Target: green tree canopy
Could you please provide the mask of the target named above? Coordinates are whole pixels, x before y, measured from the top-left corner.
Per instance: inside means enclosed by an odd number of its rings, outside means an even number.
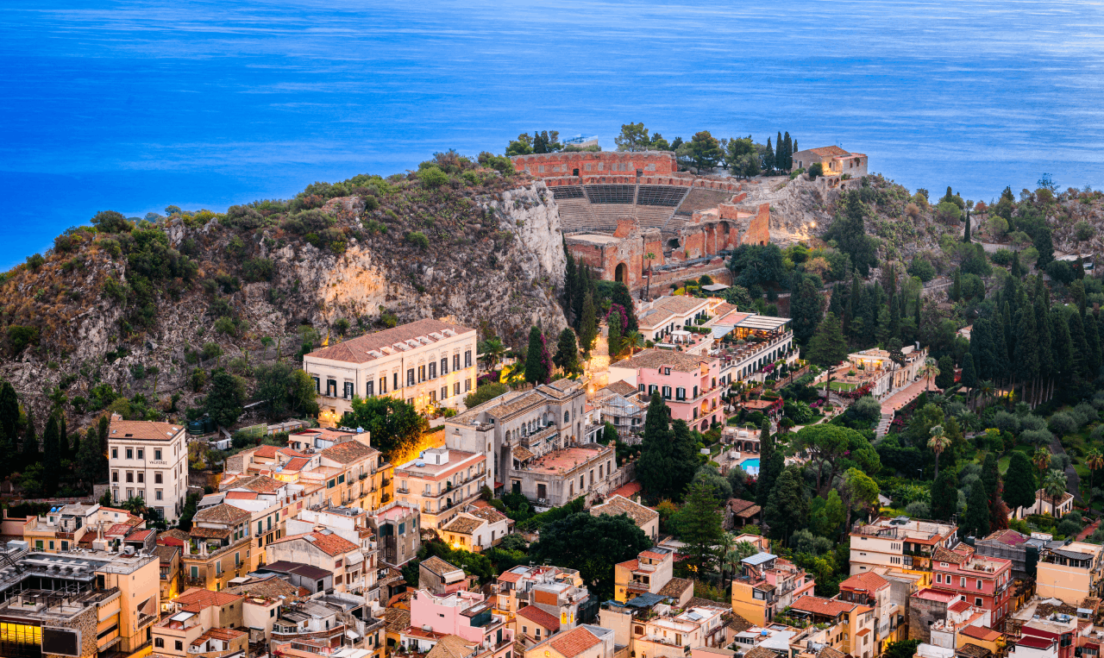
[[[398,455],[417,444],[420,437],[428,428],[428,423],[423,415],[418,413],[413,405],[408,404],[404,401],[389,397],[375,397],[364,399],[354,396],[352,403],[352,412],[347,412],[341,423],[347,427],[361,427],[370,433],[372,444],[389,458]]]
[[[225,371],[219,371],[212,377],[210,391],[206,397],[204,406],[206,414],[220,426],[228,428],[233,425],[244,412],[245,394],[245,385],[241,379]]]
[[[1037,488],[1032,464],[1028,456],[1019,450],[1011,451],[1010,463],[1004,477],[1004,486],[1003,497],[1008,506],[1013,510],[1020,507],[1029,507],[1035,504]]]
[[[583,580],[599,600],[613,599],[614,565],[637,557],[639,553],[652,545],[645,533],[626,515],[613,516],[605,515],[595,517],[585,513],[577,513],[544,526],[540,535],[540,540],[530,546],[530,558],[535,561],[578,570]]]
[[[798,467],[791,466],[783,470],[771,490],[766,508],[763,513],[763,519],[768,528],[768,533],[771,538],[787,541],[796,530],[807,526],[809,503]]]
[[[679,515],[681,538],[687,545],[687,562],[695,568],[698,573],[706,573],[715,566],[718,555],[715,547],[720,543],[723,534],[720,502],[714,497],[713,490],[708,484],[698,481],[690,486],[685,505]]]
[[[679,500],[696,472],[697,458],[689,429],[684,420],[676,421],[673,428],[670,424],[670,411],[657,390],[652,397],[646,415],[641,447],[641,454],[636,467],[637,477],[651,498]]]

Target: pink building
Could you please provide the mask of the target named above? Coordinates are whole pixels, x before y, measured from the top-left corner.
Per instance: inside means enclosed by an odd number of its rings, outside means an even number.
[[[460,591],[444,596],[436,596],[425,590],[416,590],[410,601],[410,625],[412,629],[429,630],[431,634],[454,635],[482,647],[481,654],[485,652],[488,658],[500,658],[509,652],[513,644],[514,631],[506,625],[503,616],[493,614],[492,607],[479,592]]]
[[[970,546],[961,543],[954,551],[938,547],[932,557],[932,569],[934,573],[933,588],[951,592],[967,603],[990,612],[994,629],[999,627],[1011,610],[1011,598],[1012,564],[1010,560],[975,554]]]
[[[720,361],[712,357],[668,350],[650,349],[641,352],[632,358],[611,364],[609,370],[609,382],[625,381],[649,395],[656,391],[660,393],[671,410],[672,420],[679,419],[686,421],[692,428],[706,431],[712,422],[723,423],[725,419],[720,398],[722,389],[718,384],[720,376]]]

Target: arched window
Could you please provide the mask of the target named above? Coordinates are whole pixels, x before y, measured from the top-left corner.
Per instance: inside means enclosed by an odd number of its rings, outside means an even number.
[[[163,638],[159,637],[155,637],[157,638],[154,638],[154,646],[157,648],[164,648],[164,642]]]
[[[570,411],[565,411],[564,416],[564,423],[569,423],[570,419]]]

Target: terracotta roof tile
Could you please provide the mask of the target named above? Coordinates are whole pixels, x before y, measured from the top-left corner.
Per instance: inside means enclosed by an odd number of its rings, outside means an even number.
[[[275,459],[278,453],[277,450],[277,446],[269,445],[265,444],[258,447],[253,453],[253,456],[271,459]]]
[[[549,642],[552,647],[566,658],[573,658],[583,652],[599,643],[601,641],[588,630],[580,627],[566,633],[562,633],[552,637]]]
[[[410,611],[399,608],[389,608],[384,609],[384,620],[386,628],[390,632],[400,632],[410,626]]]
[[[473,653],[474,642],[473,644],[456,635],[447,635],[439,639],[426,656],[426,658],[465,658]]]
[[[243,596],[226,592],[216,592],[199,588],[190,588],[172,601],[179,604],[186,610],[190,612],[198,612],[212,606],[223,606],[238,601],[243,600]]]
[[[889,582],[877,574],[870,572],[863,572],[850,577],[841,582],[839,586],[840,588],[860,591],[873,592],[889,586]]]
[[[554,633],[560,631],[560,622],[557,617],[532,605],[528,605],[517,611],[517,616],[530,620],[549,630]]]
[[[693,588],[693,582],[687,579],[679,578],[672,578],[667,584],[662,587],[658,594],[665,597],[680,598],[683,593],[689,588]]]
[[[111,419],[108,441],[115,439],[121,440],[126,439],[168,441],[172,439],[184,430],[184,427],[167,423],[147,421],[132,421]]]
[[[484,525],[486,521],[482,519],[477,519],[459,515],[440,529],[443,531],[466,535],[470,535]]]
[[[637,526],[641,526],[658,518],[659,513],[652,509],[634,502],[629,499],[619,495],[614,495],[606,502],[600,505],[596,505],[591,508],[591,516],[609,515],[618,516],[622,514],[628,515]]]
[[[388,353],[402,353],[406,351],[393,346],[396,344],[424,338],[431,344],[437,343],[439,339],[431,337],[431,333],[439,333],[445,336],[446,331],[459,335],[475,331],[473,329],[433,319],[423,319],[389,329],[362,336],[311,352],[307,357],[352,363],[364,363],[372,361],[384,355],[384,348],[392,351]],[[380,354],[378,356],[371,354],[372,350]],[[418,341],[421,346],[425,346],[424,342]]]
[[[238,524],[249,520],[251,516],[250,512],[225,504],[220,504],[215,506],[203,509],[195,513],[193,521],[197,523],[211,523]]]
[[[499,512],[493,507],[488,506],[486,507],[480,507],[470,512],[472,515],[483,519],[492,524],[508,520],[509,518]]]
[[[379,454],[377,450],[361,443],[355,440],[350,440],[325,449],[321,451],[322,456],[342,464],[350,464]]]
[[[312,544],[330,556],[334,556],[343,554],[358,550],[356,545],[340,536],[332,533],[328,534],[316,531],[297,535],[287,536],[273,543],[278,544],[294,540],[302,539]]]
[[[437,556],[434,556],[426,560],[421,561],[420,566],[439,576],[443,576],[448,573],[461,569],[451,564]]]
[[[961,630],[960,633],[964,635],[985,641],[995,641],[1001,637],[1000,633],[991,629],[971,625]]]
[[[647,349],[629,359],[619,362],[615,367],[630,369],[657,369],[663,367],[668,367],[675,371],[693,373],[700,372],[701,366],[715,360],[711,357],[705,356],[698,356],[669,350]]]
[[[832,617],[851,611],[855,608],[855,604],[837,600],[825,599],[820,597],[807,595],[799,598],[792,603],[791,609],[816,614]]]

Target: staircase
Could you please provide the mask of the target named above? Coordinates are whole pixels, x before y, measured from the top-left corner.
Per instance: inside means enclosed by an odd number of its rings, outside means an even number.
[[[875,438],[880,438],[886,435],[893,419],[893,412],[882,411],[880,420],[875,430]]]

